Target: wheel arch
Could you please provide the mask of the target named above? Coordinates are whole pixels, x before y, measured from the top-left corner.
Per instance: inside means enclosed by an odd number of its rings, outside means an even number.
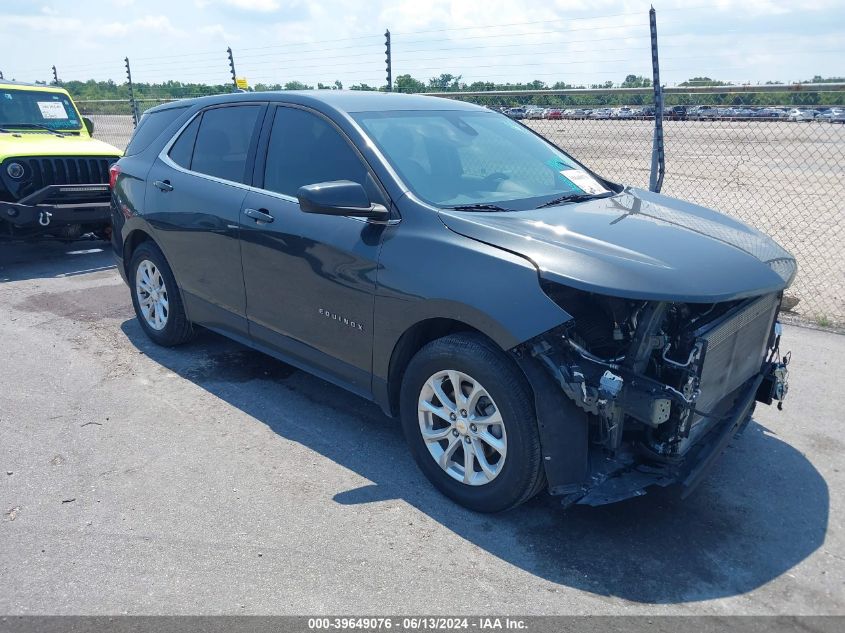
[[[473,325],[457,319],[444,317],[432,317],[418,321],[406,329],[395,343],[389,360],[387,373],[386,406],[387,412],[394,417],[399,414],[399,397],[403,378],[409,362],[419,350],[432,341],[453,334],[461,332],[474,333],[496,343],[492,338]]]
[[[141,243],[148,241],[152,242],[161,249],[152,236],[148,232],[141,228],[136,228],[129,233],[124,240],[123,245],[123,266],[127,279],[129,276],[129,266],[133,253]]]
[[[564,494],[580,489],[588,475],[588,423],[586,414],[564,395],[560,387],[521,343],[511,348],[503,348],[500,341],[469,323],[453,318],[434,317],[421,320],[408,327],[397,340],[390,357],[384,400],[375,395],[387,414],[398,416],[401,386],[405,371],[412,357],[429,342],[456,333],[473,333],[486,339],[504,351],[511,359],[518,372],[524,379],[535,406],[536,417],[544,459],[543,465],[549,490],[552,494]]]
[[[127,284],[132,287],[132,277],[129,269],[133,254],[138,247],[144,243],[149,242],[154,245],[160,252],[168,266],[170,266],[176,282],[176,290],[182,299],[187,314],[190,308],[184,302],[184,295],[178,278],[175,271],[172,271],[172,266],[169,258],[161,245],[145,227],[142,226],[134,228],[128,232],[123,243],[123,255],[122,264]]]

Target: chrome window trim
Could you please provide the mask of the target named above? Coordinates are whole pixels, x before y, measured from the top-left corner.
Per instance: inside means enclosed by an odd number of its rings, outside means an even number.
[[[168,142],[164,146],[158,156],[161,161],[170,168],[185,174],[198,177],[213,182],[229,186],[251,192],[255,192],[269,195],[290,202],[296,202],[298,205],[298,200],[294,197],[269,191],[240,182],[227,180],[200,172],[184,168],[171,159],[169,155],[170,151],[186,128],[199,116],[200,116],[206,111],[214,108],[204,108],[199,110],[192,116],[176,131]],[[239,102],[232,105],[254,105],[254,102]],[[260,106],[266,104],[262,103],[256,104]]]
[[[195,119],[206,111],[220,106],[210,106],[199,110],[186,121],[172,136],[160,151],[158,157],[165,165],[179,172],[235,188],[268,196],[299,205],[299,201],[296,197],[238,182],[224,179],[184,168],[170,158],[169,153],[183,132]],[[317,114],[329,122],[347,141],[362,161],[369,173],[373,171],[358,149],[331,119],[320,113],[309,108],[300,106],[301,109]],[[334,216],[365,223],[393,225],[400,223],[401,218],[393,218],[386,221],[374,221],[370,218],[366,218],[350,216]],[[223,107],[243,105],[271,105],[297,107],[299,104],[290,104],[283,102],[237,102],[233,104],[227,104]],[[374,173],[375,181],[388,199],[391,199]]]

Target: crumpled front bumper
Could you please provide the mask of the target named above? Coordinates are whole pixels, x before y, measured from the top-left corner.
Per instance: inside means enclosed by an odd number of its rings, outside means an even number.
[[[74,185],[49,185],[16,202],[0,201],[0,218],[19,228],[42,228],[80,224],[101,224],[105,225],[110,223],[110,190],[107,184],[76,184]]]
[[[562,496],[564,504],[602,505],[645,494],[647,487],[680,484],[685,497],[699,484],[729,442],[750,419],[756,400],[768,404],[783,400],[787,392],[789,355],[778,359],[781,329],[776,319],[781,296],[765,295],[740,302],[713,320],[690,331],[688,360],[667,358],[668,346],[661,335],[663,319],[658,308],[643,308],[636,331],[625,357],[599,358],[572,339],[572,328],[560,328],[533,339],[514,352],[533,390],[549,493]],[[642,357],[662,370],[646,374]]]
[[[680,462],[664,463],[645,461],[635,458],[628,463],[617,461],[592,469],[595,474],[591,483],[586,485],[584,492],[568,495],[564,500],[565,505],[580,504],[594,506],[603,505],[646,494],[646,489],[653,486],[663,487],[680,483],[682,499],[686,497],[700,484],[734,437],[743,430],[750,421],[757,401],[769,404],[773,398],[782,399],[788,389],[788,373],[783,362],[767,362],[758,374],[743,387],[735,403],[722,422],[713,426],[704,437],[700,438]]]

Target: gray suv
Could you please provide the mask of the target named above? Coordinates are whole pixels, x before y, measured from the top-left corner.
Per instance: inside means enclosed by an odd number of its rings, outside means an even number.
[[[782,400],[787,386],[777,318],[783,292],[795,274],[795,260],[767,236],[706,208],[608,181],[520,123],[483,107],[425,96],[329,91],[233,94],[179,102],[148,110],[123,158],[112,168],[113,247],[142,328],[153,341],[166,346],[186,342],[198,326],[214,330],[374,401],[401,420],[411,453],[424,474],[447,496],[471,509],[492,513],[517,506],[544,489],[570,503],[602,504],[637,495],[651,485],[680,484],[687,493],[696,485],[729,440],[750,418],[755,401]]]

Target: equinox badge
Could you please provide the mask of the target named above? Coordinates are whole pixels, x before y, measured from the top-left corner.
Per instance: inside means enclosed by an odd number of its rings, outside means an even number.
[[[325,317],[325,318],[334,320],[342,324],[363,332],[364,331],[363,324],[342,316],[323,308],[318,309],[319,314]]]

